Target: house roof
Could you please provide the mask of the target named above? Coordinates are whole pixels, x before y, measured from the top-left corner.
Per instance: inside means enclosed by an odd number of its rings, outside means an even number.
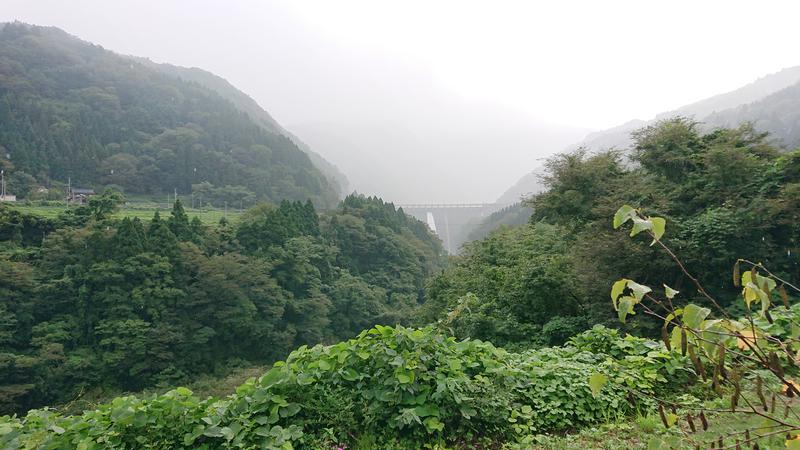
[[[71,189],[73,194],[95,194],[94,190],[92,189],[78,188],[73,188]]]

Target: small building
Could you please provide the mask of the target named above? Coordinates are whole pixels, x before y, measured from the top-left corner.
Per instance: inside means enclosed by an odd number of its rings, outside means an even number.
[[[0,195],[0,202],[16,202],[17,200],[15,195],[10,194],[6,194],[4,195]]]
[[[96,195],[94,189],[76,188],[71,188],[69,194],[67,201],[71,203],[75,203],[82,204],[86,203],[89,197]]]

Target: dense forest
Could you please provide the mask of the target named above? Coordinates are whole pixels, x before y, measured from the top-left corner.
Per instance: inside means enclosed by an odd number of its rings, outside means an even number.
[[[739,291],[726,276],[739,256],[768,264],[775,273],[790,280],[800,278],[800,227],[800,152],[775,148],[767,135],[756,131],[749,125],[703,133],[698,123],[682,118],[663,121],[633,133],[634,145],[629,157],[616,150],[591,153],[585,150],[557,155],[546,162],[545,191],[526,201],[533,213],[527,226],[498,229],[484,239],[467,244],[461,256],[429,283],[425,319],[440,318],[464,302],[471,310],[453,324],[457,336],[487,339],[494,343],[526,346],[558,344],[592,324],[617,322],[613,310],[607,309],[607,287],[622,275],[647,283],[659,279],[688,294],[695,289],[670,259],[655,248],[631,241],[613,230],[609,219],[622,204],[638,205],[669,220],[672,229],[669,241],[681,252],[687,266],[700,280],[721,280],[706,287],[735,311],[740,307],[733,300]],[[658,331],[646,317],[628,322],[626,329],[652,335]]]
[[[135,391],[148,387],[184,383],[202,373],[223,373],[230,367],[245,364],[266,364],[286,356],[290,350],[305,344],[328,343],[346,339],[377,323],[406,323],[410,313],[423,299],[424,281],[444,264],[442,245],[422,224],[379,199],[349,195],[337,209],[320,216],[310,201],[263,204],[248,211],[235,225],[224,221],[210,228],[187,216],[179,200],[163,218],[156,212],[151,221],[109,218],[122,199],[120,193],[108,191],[85,206],[70,209],[56,219],[43,219],[0,206],[0,299],[0,356],[0,411],[7,413],[70,400],[86,390]]]
[[[3,208],[0,232],[3,242],[3,313],[3,409],[23,412],[32,406],[70,401],[84,389],[135,391],[151,386],[166,387],[238,364],[277,362],[262,376],[245,382],[225,398],[200,398],[182,387],[159,395],[123,396],[74,416],[55,410],[31,410],[23,417],[0,418],[0,443],[15,449],[33,445],[96,448],[338,448],[375,449],[576,448],[557,442],[558,434],[605,422],[628,424],[633,416],[640,435],[620,446],[658,448],[730,448],[761,441],[791,445],[800,426],[790,417],[799,375],[796,342],[800,337],[797,256],[800,153],[779,148],[749,126],[705,132],[692,120],[675,117],[635,132],[633,153],[575,151],[554,156],[546,163],[545,191],[526,201],[532,212],[528,223],[501,227],[445,262],[441,245],[423,224],[379,199],[352,195],[335,210],[319,215],[310,201],[253,207],[236,223],[206,228],[176,204],[167,218],[157,215],[149,222],[109,218],[121,196],[113,190],[51,221]],[[709,422],[722,422],[724,413],[763,417],[770,426],[740,420],[709,432]],[[600,428],[600,441],[611,439]]]
[[[238,192],[241,199],[247,196],[270,201],[311,199],[319,207],[334,207],[339,195],[336,181],[323,175],[292,139],[265,125],[264,121],[249,115],[230,100],[209,87],[179,77],[160,66],[116,54],[73,37],[60,30],[11,22],[0,27],[0,166],[8,173],[8,191],[24,198],[40,185],[47,187],[72,181],[73,186],[94,187],[113,185],[129,194],[158,194],[175,190],[188,195],[193,186],[206,182],[217,188]]]

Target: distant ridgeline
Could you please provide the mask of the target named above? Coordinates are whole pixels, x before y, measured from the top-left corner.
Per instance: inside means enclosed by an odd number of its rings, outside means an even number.
[[[463,242],[470,242],[486,238],[492,231],[501,226],[514,226],[527,224],[533,212],[531,208],[522,202],[518,202],[495,212],[471,227],[468,234]]]
[[[198,69],[183,69],[119,55],[76,38],[58,29],[10,23],[0,28],[0,167],[5,168],[10,193],[24,197],[38,185],[50,186],[71,179],[74,185],[90,186],[117,185],[130,194],[154,194],[174,191],[189,193],[193,185],[208,183],[214,187],[273,201],[310,199],[319,206],[328,207],[337,202],[344,178],[336,169],[316,154],[303,152],[297,140],[288,134],[251,99],[220,78]],[[310,158],[327,168],[328,176],[320,172]]]

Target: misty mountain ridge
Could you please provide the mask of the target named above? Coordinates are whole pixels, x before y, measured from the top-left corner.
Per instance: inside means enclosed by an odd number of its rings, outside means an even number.
[[[21,195],[34,184],[48,185],[71,178],[74,183],[96,187],[114,184],[132,193],[153,194],[178,190],[186,195],[195,183],[208,182],[221,196],[234,195],[252,200],[313,199],[318,205],[332,205],[340,199],[341,189],[336,188],[336,177],[321,172],[311,159],[323,160],[305,148],[253,100],[221,78],[200,69],[188,69],[117,54],[73,36],[56,27],[43,27],[15,22],[0,26],[0,146],[3,150],[0,163],[10,175],[12,185]]]
[[[167,63],[156,63],[147,58],[131,56],[135,60],[162,72],[184,80],[194,82],[214,91],[231,102],[251,119],[271,133],[283,135],[290,139],[302,150],[308,155],[314,165],[338,185],[340,194],[349,193],[349,182],[347,176],[333,164],[314,151],[298,137],[283,127],[264,109],[250,96],[238,89],[225,79],[208,71],[195,67],[188,68]]]
[[[631,133],[637,130],[662,120],[678,116],[687,117],[701,122],[701,127],[707,130],[720,127],[735,127],[747,122],[752,122],[757,130],[769,133],[780,144],[787,147],[800,146],[800,66],[795,66],[765,76],[738,89],[704,99],[678,108],[674,110],[657,114],[653,119],[647,120],[634,119],[610,129],[590,133],[579,142],[570,146],[566,150],[570,151],[583,147],[596,151],[612,148],[627,149],[632,145]],[[498,203],[509,204],[542,191],[544,187],[539,177],[542,170],[540,166],[524,176],[498,198]]]
[[[765,76],[740,88],[689,104],[670,111],[657,114],[653,119],[647,120],[635,119],[613,128],[588,134],[580,143],[576,144],[571,148],[584,147],[596,150],[614,147],[619,148],[628,148],[632,142],[630,133],[638,129],[652,124],[658,121],[678,116],[691,118],[704,123],[711,127],[719,126],[717,124],[706,120],[709,116],[722,113],[727,110],[758,101],[800,82],[800,66],[795,66]]]

